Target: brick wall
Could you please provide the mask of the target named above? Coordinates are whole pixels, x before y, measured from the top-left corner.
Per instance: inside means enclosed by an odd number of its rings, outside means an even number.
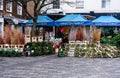
[[[3,11],[2,12],[4,16],[10,16],[11,13],[13,17],[21,18],[25,18],[25,14],[24,9],[22,13],[23,13],[22,16],[17,14],[17,5],[14,1],[12,4],[12,13],[6,11],[6,0],[3,0]]]
[[[16,17],[17,17],[17,5],[14,1],[12,4],[12,15]]]

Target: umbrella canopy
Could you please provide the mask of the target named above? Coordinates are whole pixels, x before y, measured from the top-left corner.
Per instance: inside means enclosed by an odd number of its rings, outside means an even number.
[[[83,16],[79,14],[70,14],[68,15],[67,15],[59,19],[54,22],[55,24],[55,26],[76,26],[85,25],[86,21],[87,22],[89,21]]]
[[[53,26],[53,20],[52,19],[45,15],[39,15],[37,21],[37,25],[35,26]],[[31,20],[27,20],[29,21],[25,23],[26,24],[22,26],[33,26],[33,19],[29,19]]]
[[[92,25],[99,26],[120,26],[120,20],[119,20],[116,18],[112,16],[101,16],[92,21]]]

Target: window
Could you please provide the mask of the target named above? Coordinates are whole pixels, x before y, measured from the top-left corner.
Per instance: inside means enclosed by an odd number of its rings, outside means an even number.
[[[18,15],[22,15],[22,7],[19,5],[17,5],[17,13]]]
[[[109,8],[110,6],[110,0],[102,0],[102,8]]]
[[[84,1],[82,0],[76,0],[76,9],[83,9],[84,7]]]
[[[3,0],[0,0],[0,10],[3,10]]]
[[[12,2],[7,2],[6,5],[6,11],[11,12],[12,12]]]
[[[60,7],[60,1],[58,0],[52,0],[54,1],[53,4],[53,9],[59,9]]]

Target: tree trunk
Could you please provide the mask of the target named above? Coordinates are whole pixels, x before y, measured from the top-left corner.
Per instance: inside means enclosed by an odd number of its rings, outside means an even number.
[[[36,36],[36,26],[37,22],[34,20],[31,32],[31,36],[33,37]]]

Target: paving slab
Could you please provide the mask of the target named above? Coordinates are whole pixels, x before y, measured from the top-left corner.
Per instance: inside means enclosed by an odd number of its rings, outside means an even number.
[[[0,78],[119,78],[120,76],[120,58],[85,58],[67,57],[58,57],[55,55],[49,55],[49,56],[31,57],[16,57],[12,58],[8,57],[0,57]]]

